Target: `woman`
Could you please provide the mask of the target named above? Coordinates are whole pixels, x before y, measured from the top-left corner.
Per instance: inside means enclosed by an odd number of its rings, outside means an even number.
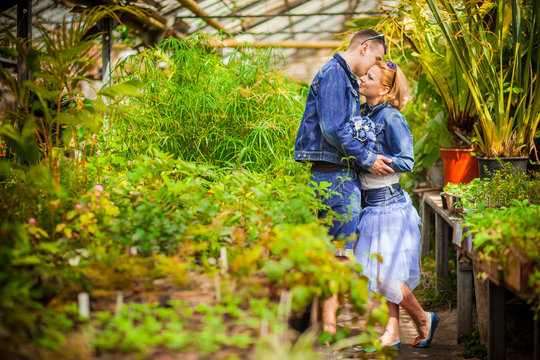
[[[360,80],[360,92],[368,100],[361,106],[360,115],[354,125],[355,137],[370,149],[391,159],[391,166],[396,173],[379,176],[368,173],[360,174],[362,193],[362,209],[359,227],[359,236],[355,252],[356,259],[362,265],[364,273],[370,280],[370,290],[379,293],[386,298],[389,309],[389,319],[384,332],[380,339],[382,346],[391,346],[399,350],[401,345],[399,333],[399,305],[412,317],[419,335],[412,345],[420,348],[429,347],[439,320],[437,314],[424,311],[411,291],[416,287],[419,281],[420,219],[407,193],[402,190],[399,184],[399,172],[411,172],[414,164],[412,135],[406,121],[400,112],[408,100],[408,86],[405,76],[399,67],[392,62],[378,61]]]

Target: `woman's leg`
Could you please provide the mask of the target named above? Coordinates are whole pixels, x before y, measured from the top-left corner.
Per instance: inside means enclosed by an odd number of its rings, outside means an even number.
[[[381,337],[381,346],[389,346],[394,344],[400,341],[399,328],[399,305],[391,302],[386,302],[389,309],[389,317],[387,325],[386,325],[384,334]]]
[[[411,317],[415,324],[420,337],[424,339],[429,338],[430,332],[430,322],[431,318],[429,313],[424,311],[416,298],[409,289],[407,285],[403,284],[401,288],[403,299],[399,304]]]

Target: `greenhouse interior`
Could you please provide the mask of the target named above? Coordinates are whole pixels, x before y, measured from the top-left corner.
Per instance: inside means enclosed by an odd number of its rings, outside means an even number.
[[[104,359],[211,360],[254,359],[540,359],[540,78],[540,1],[526,0],[3,0],[0,10],[0,359]]]

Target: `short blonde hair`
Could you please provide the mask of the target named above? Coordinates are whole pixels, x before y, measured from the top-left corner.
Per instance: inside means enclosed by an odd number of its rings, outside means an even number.
[[[390,67],[394,63],[378,60],[374,66],[378,66],[382,73],[382,77],[381,81],[382,85],[390,88],[389,92],[383,96],[383,101],[387,101],[394,107],[400,111],[404,108],[406,103],[411,99],[407,79],[399,66],[395,65],[395,68]]]

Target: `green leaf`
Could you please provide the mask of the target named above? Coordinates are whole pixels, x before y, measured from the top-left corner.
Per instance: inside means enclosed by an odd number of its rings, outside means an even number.
[[[141,96],[140,90],[143,84],[141,81],[135,80],[130,80],[125,82],[118,84],[113,85],[102,89],[99,93],[101,95],[106,96],[111,98],[115,98],[119,96],[123,96],[136,97]]]
[[[18,257],[13,259],[11,263],[15,266],[26,265],[35,265],[42,264],[44,260],[40,257],[37,255],[28,255],[26,256]]]
[[[117,155],[116,157],[115,155],[111,163],[114,165],[118,166],[122,166],[126,164],[128,160],[125,157]]]
[[[17,56],[17,52],[16,49],[11,48],[3,46],[0,46],[0,55],[10,58],[11,57],[15,57]]]
[[[34,126],[34,122],[33,118],[28,118],[25,123],[22,129],[18,130],[10,124],[4,124],[0,126],[0,134],[11,150],[21,159],[25,162],[32,164],[38,163],[40,159],[40,152]]]
[[[40,61],[42,57],[42,54],[38,51],[34,49],[30,49],[28,54],[25,60],[27,69],[31,72],[35,72],[39,70],[40,68]]]

